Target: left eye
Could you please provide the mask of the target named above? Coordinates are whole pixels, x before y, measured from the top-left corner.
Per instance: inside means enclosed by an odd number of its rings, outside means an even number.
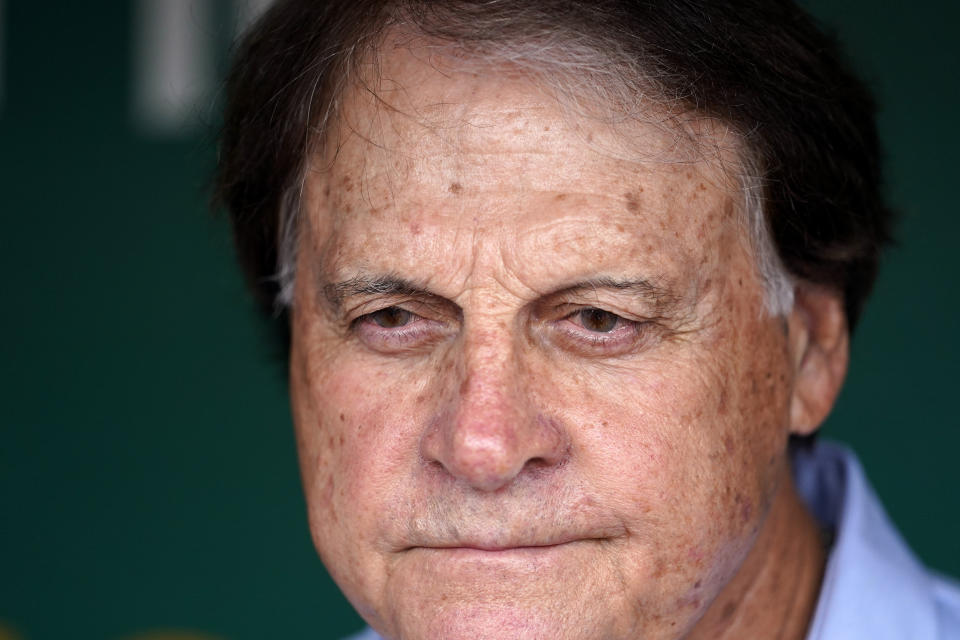
[[[611,312],[595,308],[586,308],[577,311],[570,316],[570,320],[580,325],[591,332],[600,333],[608,333],[616,329],[623,319],[619,316]]]

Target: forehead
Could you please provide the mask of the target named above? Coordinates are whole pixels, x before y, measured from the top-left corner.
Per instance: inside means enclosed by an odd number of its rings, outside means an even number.
[[[370,164],[372,146],[382,151],[378,156],[400,171],[422,168],[426,159],[436,168],[451,169],[451,160],[501,153],[513,155],[566,152],[572,161],[538,177],[565,182],[571,172],[598,162],[632,171],[672,170],[681,164],[712,180],[730,183],[723,166],[736,167],[740,139],[719,121],[676,111],[640,95],[628,114],[590,95],[598,92],[583,85],[575,96],[571,88],[578,80],[531,74],[506,65],[434,55],[430,49],[397,46],[380,55],[369,76],[357,79],[344,93],[336,121],[332,125],[321,164],[340,171],[352,171]]]
[[[737,191],[723,165],[736,163],[729,133],[711,123],[689,119],[684,127],[651,102],[641,118],[628,121],[582,114],[583,103],[560,99],[544,85],[506,69],[475,71],[450,69],[414,51],[399,49],[384,59],[375,81],[359,82],[346,92],[324,154],[311,162],[306,184],[308,222],[336,250],[323,252],[338,261],[331,268],[372,260],[371,246],[384,250],[395,264],[414,262],[426,252],[449,246],[451,238],[493,229],[499,237],[526,238],[512,252],[553,250],[552,261],[594,254],[596,270],[606,270],[600,250],[621,261],[625,255],[660,267],[691,268],[690,246],[730,241],[737,211],[733,204]],[[389,265],[364,265],[381,270]]]

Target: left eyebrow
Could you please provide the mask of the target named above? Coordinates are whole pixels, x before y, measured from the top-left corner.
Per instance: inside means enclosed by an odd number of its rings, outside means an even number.
[[[584,294],[605,289],[628,292],[652,304],[658,313],[667,313],[677,308],[683,300],[669,289],[650,280],[642,278],[630,279],[619,279],[608,277],[598,277],[575,283],[556,291],[550,295],[555,296]]]

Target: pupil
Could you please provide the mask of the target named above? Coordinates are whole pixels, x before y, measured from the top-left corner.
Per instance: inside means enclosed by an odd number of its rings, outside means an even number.
[[[584,327],[595,332],[608,332],[614,329],[617,323],[618,317],[612,313],[598,309],[585,309],[580,312],[582,322]]]
[[[379,326],[385,328],[393,328],[405,325],[410,321],[411,313],[403,309],[396,307],[389,307],[378,311],[373,314],[373,320]]]

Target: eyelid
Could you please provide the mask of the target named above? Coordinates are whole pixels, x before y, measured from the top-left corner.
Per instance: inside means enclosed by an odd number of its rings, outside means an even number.
[[[537,311],[538,317],[544,320],[556,320],[568,318],[583,310],[594,309],[612,314],[625,321],[634,322],[647,322],[653,319],[650,316],[626,310],[619,305],[605,302],[598,299],[579,301],[567,301],[551,305]]]

